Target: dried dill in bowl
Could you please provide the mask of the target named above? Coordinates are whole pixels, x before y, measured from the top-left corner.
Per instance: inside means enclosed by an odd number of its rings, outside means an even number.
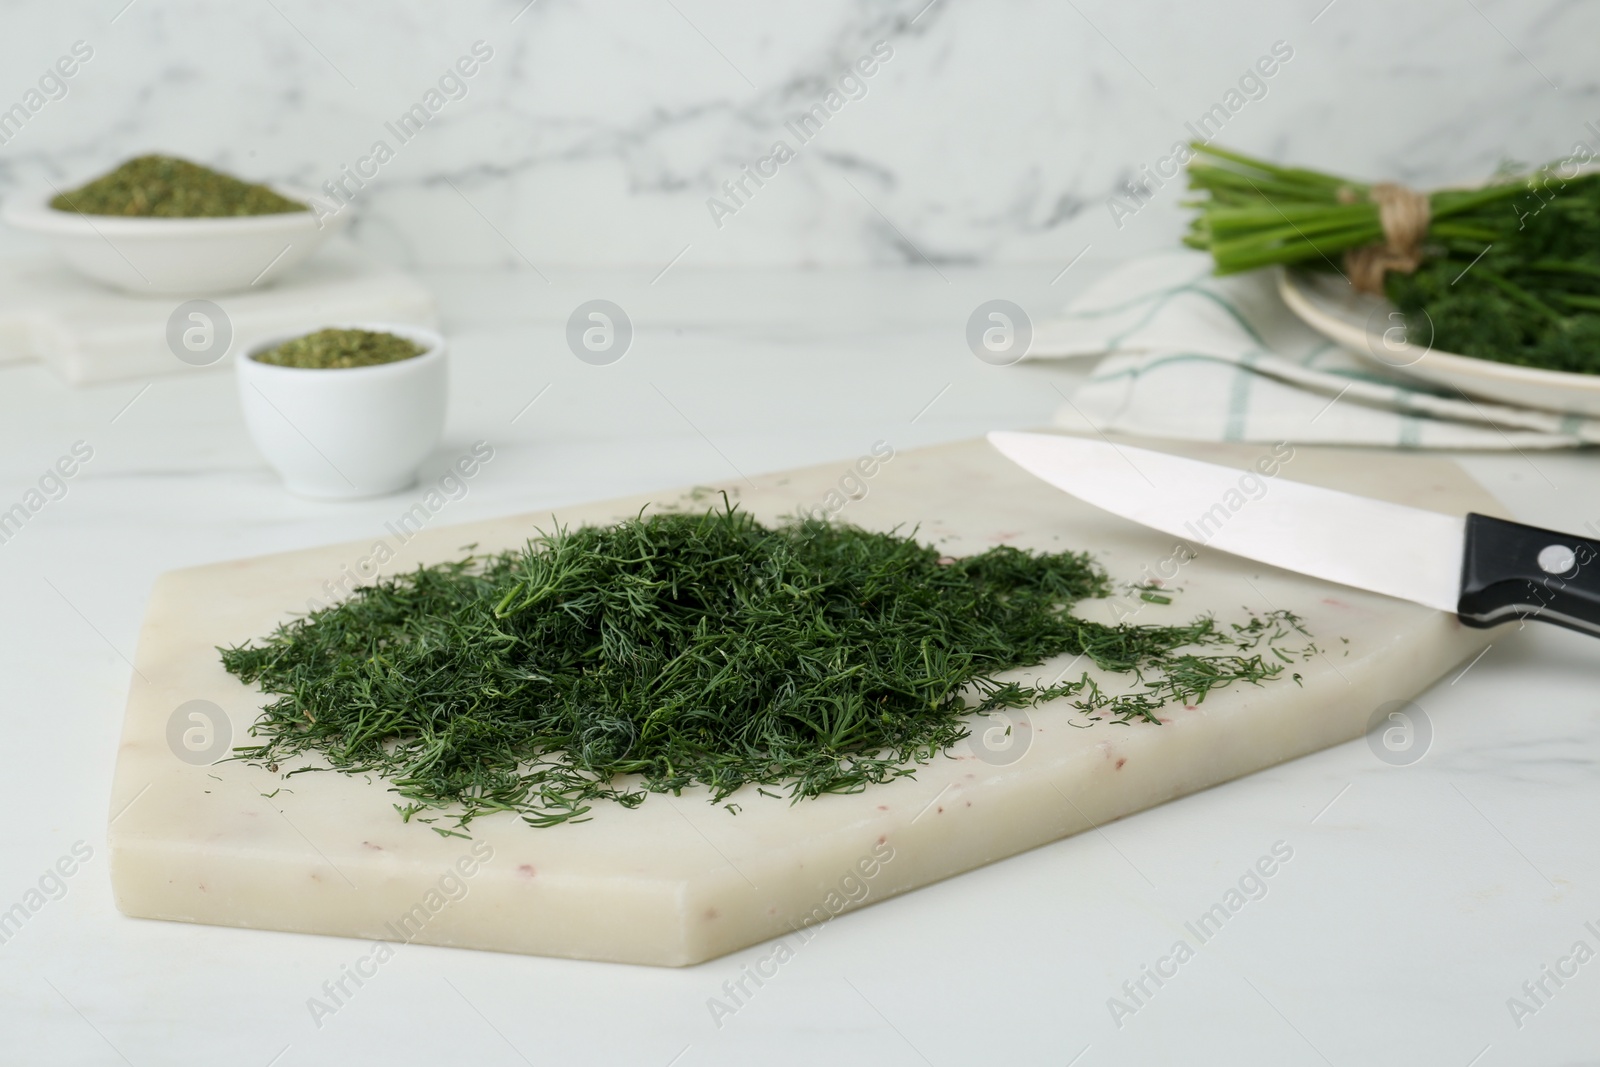
[[[265,185],[250,183],[190,161],[163,155],[147,155],[131,159],[104,175],[76,189],[56,195],[49,206],[58,211],[99,216],[193,218],[254,216],[309,211],[308,205],[283,196]]]
[[[257,362],[301,369],[346,369],[387,364],[417,357],[426,351],[425,347],[409,339],[384,331],[335,327],[320,330],[291,339],[252,356]]]
[[[240,751],[247,760],[283,764],[313,752],[340,772],[377,772],[409,803],[403,814],[447,808],[462,826],[486,812],[513,811],[540,828],[582,817],[598,800],[638,806],[649,794],[705,785],[716,803],[747,784],[799,798],[854,792],[907,774],[965,737],[973,712],[1061,698],[1091,717],[1149,721],[1168,702],[1196,703],[1220,687],[1279,679],[1287,665],[1314,652],[1286,612],[1225,625],[1207,617],[1179,626],[1103,625],[1071,614],[1073,603],[1112,592],[1106,574],[1083,553],[1030,553],[1003,546],[953,561],[910,537],[809,520],[770,527],[727,505],[703,514],[661,513],[608,526],[558,530],[514,551],[427,566],[358,590],[349,600],[286,624],[262,640],[221,651],[226,669],[275,697],[252,730],[261,744]],[[1085,674],[1047,686],[1023,685],[997,676],[1062,654],[1083,655],[1102,670],[1137,676],[1138,683],[1122,696],[1105,692]]]

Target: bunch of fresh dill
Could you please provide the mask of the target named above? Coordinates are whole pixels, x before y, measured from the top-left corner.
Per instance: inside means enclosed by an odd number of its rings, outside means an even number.
[[[1436,350],[1551,370],[1600,374],[1600,175],[1568,160],[1525,174],[1506,174],[1479,188],[1437,190],[1427,194],[1429,223],[1416,272],[1390,270],[1384,277],[1383,292],[1406,316],[1408,339]],[[1372,201],[1373,186],[1340,176],[1279,165],[1199,142],[1188,170],[1190,187],[1206,195],[1187,204],[1197,210],[1184,243],[1211,252],[1218,275],[1277,265],[1298,265],[1317,270],[1335,270],[1343,253],[1384,241],[1379,206]]]
[[[1476,237],[1439,242],[1436,253],[1413,273],[1389,273],[1385,293],[1406,317],[1408,338],[1438,350],[1542,369],[1600,374],[1600,173],[1562,184],[1552,181],[1542,195],[1514,199],[1497,211],[1481,211]]]
[[[748,783],[784,788],[794,799],[863,788],[904,774],[964,738],[973,712],[1064,697],[1093,717],[1153,721],[1167,701],[1198,703],[1212,689],[1275,678],[1310,646],[1286,653],[1277,642],[1301,631],[1292,615],[1276,614],[1223,628],[1207,617],[1182,626],[1108,626],[1071,615],[1073,602],[1110,593],[1108,578],[1085,554],[1035,554],[1004,546],[956,560],[909,537],[807,519],[771,528],[732,506],[703,513],[658,513],[609,526],[560,529],[515,551],[429,566],[360,589],[347,601],[292,621],[258,643],[221,650],[226,669],[277,697],[252,731],[264,743],[240,751],[244,758],[272,764],[315,750],[339,771],[380,773],[410,803],[406,818],[426,808],[452,808],[461,826],[484,812],[510,810],[541,827],[580,817],[597,798],[637,806],[648,794],[705,785],[717,802]],[[1101,669],[1138,675],[1131,693],[1108,695],[1085,674],[1047,686],[1021,686],[998,673],[1079,653]]]

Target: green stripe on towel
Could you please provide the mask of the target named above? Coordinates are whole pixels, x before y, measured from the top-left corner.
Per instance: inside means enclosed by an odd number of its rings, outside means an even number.
[[[1255,373],[1252,368],[1257,359],[1256,354],[1247,354],[1240,359],[1230,392],[1228,409],[1223,437],[1227,441],[1242,441],[1244,436],[1250,389]]]

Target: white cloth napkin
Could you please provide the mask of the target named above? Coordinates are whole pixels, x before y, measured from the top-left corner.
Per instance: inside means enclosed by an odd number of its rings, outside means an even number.
[[[1434,390],[1335,345],[1304,324],[1280,299],[1271,270],[1215,278],[1207,254],[1183,251],[1134,260],[1114,270],[1073,301],[1059,317],[1036,327],[1028,359],[1100,356],[1098,364],[1057,414],[1058,425],[1185,439],[1373,445],[1449,449],[1545,449],[1600,442],[1600,422],[1576,416],[1496,405]]]

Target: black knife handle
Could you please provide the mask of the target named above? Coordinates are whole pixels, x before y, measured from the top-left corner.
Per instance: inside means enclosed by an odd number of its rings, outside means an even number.
[[[1486,628],[1516,618],[1535,619],[1600,636],[1600,542],[1473,513],[1466,516],[1463,568],[1458,614],[1465,625]]]

